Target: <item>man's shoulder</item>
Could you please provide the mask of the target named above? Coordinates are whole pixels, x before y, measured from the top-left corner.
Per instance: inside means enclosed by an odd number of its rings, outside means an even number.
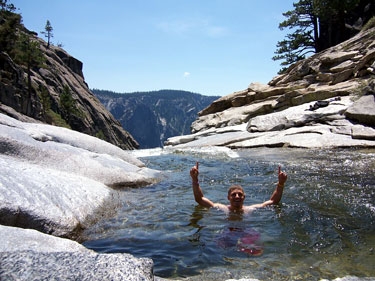
[[[252,211],[258,208],[262,208],[273,204],[273,201],[271,200],[267,200],[269,201],[266,201],[262,203],[256,204],[245,206],[243,207],[245,211]]]
[[[248,213],[249,212],[254,211],[256,209],[261,207],[261,204],[253,204],[255,205],[251,205],[245,206],[243,208],[244,212]]]
[[[225,211],[229,211],[229,206],[219,203],[214,203],[214,206],[212,207]]]

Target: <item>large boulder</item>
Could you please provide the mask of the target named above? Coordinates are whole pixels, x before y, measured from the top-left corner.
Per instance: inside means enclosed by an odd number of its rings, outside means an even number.
[[[0,224],[0,235],[2,239],[0,246],[0,280],[81,280],[96,280],[100,281],[105,280],[122,281],[135,280],[154,280],[153,271],[153,260],[146,258],[136,258],[129,254],[99,254],[87,249],[78,243],[73,241],[44,234],[34,230],[2,226]]]
[[[94,221],[96,216],[106,215],[120,203],[113,201],[111,191],[102,184],[93,180],[71,173],[64,172],[30,163],[10,157],[2,155],[0,161],[0,223],[4,225],[14,226],[26,228],[32,228],[53,235],[74,238],[78,235],[80,231]]]
[[[288,109],[270,114],[258,116],[251,119],[248,123],[232,126],[226,126],[222,128],[212,128],[189,135],[171,138],[165,143],[167,149],[182,149],[194,147],[223,146],[230,148],[252,148],[264,146],[269,147],[296,147],[303,148],[362,147],[366,148],[371,147],[375,147],[375,130],[371,127],[358,124],[354,124],[345,118],[344,113],[348,106],[352,105],[352,101],[350,97],[343,97],[338,100],[324,100],[320,102],[326,106],[315,108],[316,102],[312,102],[293,107]]]
[[[113,189],[133,187],[139,187],[152,184],[160,180],[160,172],[146,168],[144,164],[126,151],[97,138],[70,130],[40,123],[23,123],[0,113],[0,223],[6,225],[37,229],[43,232],[59,236],[76,238],[80,231],[85,228],[99,218],[112,214],[120,204],[118,197]]]
[[[248,122],[247,129],[250,132],[281,131],[293,127],[302,127],[320,123],[321,124],[326,124],[327,122],[346,118],[343,114],[352,103],[350,97],[343,97],[330,100],[327,100],[307,105],[291,107],[282,111],[271,113],[270,114],[257,116],[253,118]]]
[[[353,105],[349,107],[345,113],[345,116],[349,119],[359,123],[374,127],[375,127],[375,95],[371,94],[360,97],[357,101],[353,103]]]
[[[267,101],[269,100],[253,103],[239,107],[232,107],[225,110],[221,112],[218,112],[202,116],[192,123],[192,132],[194,133],[206,130],[209,128],[222,128],[228,126],[232,126],[242,124],[248,121],[251,117],[272,112],[275,101]]]

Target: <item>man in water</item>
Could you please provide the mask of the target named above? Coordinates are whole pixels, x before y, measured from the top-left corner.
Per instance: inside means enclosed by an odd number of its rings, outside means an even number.
[[[243,189],[240,185],[234,185],[229,188],[228,193],[228,199],[230,204],[226,205],[218,203],[214,203],[203,195],[203,192],[199,185],[198,177],[199,173],[198,169],[199,163],[197,162],[195,166],[190,170],[190,175],[192,179],[192,185],[195,201],[199,204],[204,207],[214,207],[222,210],[229,213],[230,212],[245,213],[249,212],[254,209],[264,207],[269,205],[278,204],[282,197],[284,185],[287,179],[287,174],[281,171],[281,167],[279,165],[278,174],[278,182],[276,188],[271,196],[269,200],[259,204],[255,204],[247,206],[244,206],[245,193]]]

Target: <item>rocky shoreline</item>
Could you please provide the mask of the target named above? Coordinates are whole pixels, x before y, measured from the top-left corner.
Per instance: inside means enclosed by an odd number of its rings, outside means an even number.
[[[2,239],[0,246],[0,280],[150,280],[154,280],[152,259],[136,258],[129,254],[99,254],[87,249],[73,240],[79,240],[80,232],[100,219],[112,216],[120,205],[117,190],[132,187],[140,187],[160,181],[161,172],[146,168],[141,161],[133,157],[130,153],[97,138],[66,129],[39,123],[25,123],[0,113],[0,235]]]
[[[231,148],[250,148],[262,146],[273,147],[299,147],[303,148],[330,147],[375,147],[375,28],[372,28],[338,45],[291,66],[286,73],[276,77],[266,85],[258,83],[253,83],[246,89],[218,99],[199,113],[199,117],[192,125],[192,135],[169,138],[164,146],[182,147],[189,146],[225,146]]]
[[[326,107],[322,107],[312,111],[308,110],[317,102],[312,102],[286,109],[281,111],[254,117],[247,123],[219,128],[211,128],[200,131],[194,134],[169,138],[165,143],[165,147],[172,147],[175,149],[189,147],[216,146],[224,146],[233,149],[264,147],[318,148],[351,148],[355,147],[366,148],[371,148],[375,147],[375,130],[373,127],[358,123],[354,123],[346,119],[343,113],[348,112],[354,108],[358,108],[358,112],[364,112],[364,106],[373,104],[373,111],[367,116],[372,117],[375,112],[375,101],[373,95],[369,95],[361,98],[354,104],[350,96],[342,97],[338,100],[330,102]]]

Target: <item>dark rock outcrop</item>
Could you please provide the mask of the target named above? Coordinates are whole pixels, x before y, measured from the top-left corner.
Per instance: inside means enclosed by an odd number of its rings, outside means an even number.
[[[20,114],[30,117],[36,122],[41,122],[56,125],[58,119],[64,119],[64,123],[74,130],[94,136],[98,136],[107,141],[124,149],[131,149],[138,148],[138,144],[132,136],[122,128],[121,124],[116,120],[91,92],[84,79],[82,69],[83,65],[82,62],[71,56],[62,49],[53,45],[47,48],[47,43],[30,32],[31,40],[38,42],[45,61],[42,67],[33,67],[30,71],[30,82],[31,88],[28,87],[28,74],[25,66],[20,65],[13,61],[11,57],[5,52],[0,52],[0,112],[7,114],[15,118],[19,118]],[[67,91],[74,105],[74,110],[65,110],[61,101],[61,97],[64,91]],[[13,108],[18,114],[14,114],[13,110],[8,109]],[[48,94],[43,97],[43,93]]]

